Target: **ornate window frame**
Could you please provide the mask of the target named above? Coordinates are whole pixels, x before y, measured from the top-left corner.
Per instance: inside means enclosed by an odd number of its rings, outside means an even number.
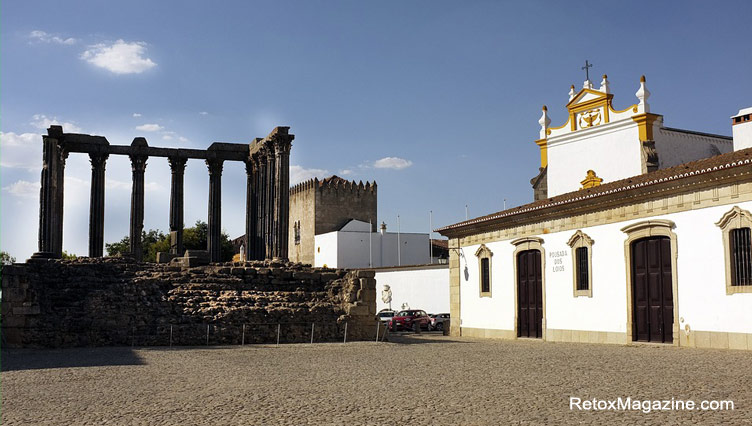
[[[573,287],[573,297],[592,297],[592,248],[594,241],[586,234],[580,230],[577,230],[567,243],[571,247]],[[588,276],[587,290],[577,290],[577,276],[578,269],[576,252],[578,248],[583,248],[587,248]]]
[[[632,283],[632,261],[631,244],[639,239],[656,236],[664,236],[670,239],[671,252],[672,286],[672,290],[674,313],[672,335],[672,346],[679,346],[680,337],[679,332],[678,280],[677,266],[678,254],[677,237],[673,230],[676,226],[674,222],[670,220],[660,219],[653,219],[642,221],[625,226],[620,230],[628,235],[624,242],[624,251],[626,271],[627,318],[626,331],[628,344],[640,343],[633,340],[633,306]]]
[[[479,297],[492,297],[492,259],[493,253],[485,244],[481,244],[481,246],[476,250],[475,255],[478,259],[479,283]],[[486,292],[483,291],[483,279],[482,260],[484,259],[488,259],[489,272],[488,275],[489,279],[488,286],[488,291]]]
[[[752,285],[744,285],[738,286],[732,285],[732,280],[731,265],[732,261],[731,257],[730,234],[733,229],[744,228],[748,227],[752,229],[752,213],[742,209],[738,206],[734,206],[730,211],[726,212],[716,224],[721,229],[723,241],[724,251],[725,286],[727,295],[738,293],[752,293]]]
[[[513,253],[514,313],[514,335],[516,339],[518,334],[519,297],[518,292],[519,285],[518,280],[517,262],[518,256],[521,252],[529,250],[538,250],[541,254],[541,270],[542,292],[542,308],[543,312],[542,319],[542,336],[541,340],[546,341],[548,336],[547,327],[546,284],[546,254],[543,246],[544,242],[542,238],[533,236],[517,238],[509,243],[516,247]]]

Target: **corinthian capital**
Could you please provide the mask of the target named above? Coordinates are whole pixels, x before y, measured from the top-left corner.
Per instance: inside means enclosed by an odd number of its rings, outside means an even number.
[[[224,160],[215,158],[213,159],[208,159],[206,160],[206,164],[207,164],[210,176],[213,175],[221,175],[223,168],[223,161]]]

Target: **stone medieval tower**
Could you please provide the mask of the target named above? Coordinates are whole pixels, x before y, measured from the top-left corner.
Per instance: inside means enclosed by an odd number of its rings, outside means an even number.
[[[337,176],[333,176],[322,180],[314,179],[296,185],[290,189],[289,212],[289,261],[313,264],[315,253],[315,235],[331,232],[339,230],[352,219],[372,223],[372,232],[376,232],[377,218],[377,183],[349,181]]]

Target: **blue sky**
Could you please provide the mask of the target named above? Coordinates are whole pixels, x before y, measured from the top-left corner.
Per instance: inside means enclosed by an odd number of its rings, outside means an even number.
[[[198,2],[3,1],[0,8],[0,248],[23,260],[36,251],[42,132],[51,123],[63,124],[65,131],[105,135],[112,144],[129,144],[135,136],[145,136],[151,145],[205,148],[215,141],[244,142],[266,135],[275,125],[288,125],[296,136],[291,158],[293,180],[336,174],[350,179],[379,182],[379,217],[393,230],[399,213],[402,231],[427,232],[430,209],[435,228],[464,219],[466,203],[471,217],[496,211],[532,200],[529,181],[537,172],[539,156],[536,144],[541,104],[548,105],[553,126],[563,123],[570,84],[582,87],[584,59],[594,64],[592,80],[598,85],[601,74],[608,73],[616,109],[633,105],[640,75],[646,74],[652,111],[663,115],[667,126],[730,135],[730,115],[752,104],[752,50],[748,48],[752,2],[630,2],[476,1],[346,2],[342,1]],[[65,250],[81,255],[87,254],[90,167],[86,156],[72,154],[66,169]],[[109,157],[107,169],[105,240],[112,243],[128,233],[130,166],[125,157]],[[152,159],[147,165],[146,229],[168,229],[169,169],[165,159]],[[233,238],[244,232],[245,177],[242,164],[227,163],[223,177],[223,227]],[[207,218],[208,179],[206,165],[190,160],[186,173],[186,225]]]

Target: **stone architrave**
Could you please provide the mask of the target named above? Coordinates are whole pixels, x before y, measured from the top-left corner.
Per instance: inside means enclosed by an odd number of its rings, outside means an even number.
[[[184,206],[184,174],[187,158],[173,156],[167,158],[171,169],[171,187],[170,210],[170,254],[179,256],[183,254]]]
[[[132,170],[132,186],[131,201],[130,224],[130,251],[132,256],[140,263],[143,259],[143,252],[142,239],[144,215],[144,175],[148,156],[139,153],[139,148],[148,146],[145,138],[135,138],[131,146],[135,152],[130,155]]]
[[[223,164],[223,160],[214,158],[205,160],[209,171],[209,191],[208,214],[208,223],[207,250],[209,253],[209,260],[214,263],[221,261],[221,179]]]
[[[89,257],[102,257],[104,245],[104,220],[105,198],[105,169],[106,161],[108,157],[108,153],[89,153],[92,170],[91,176],[90,207],[89,230]]]

